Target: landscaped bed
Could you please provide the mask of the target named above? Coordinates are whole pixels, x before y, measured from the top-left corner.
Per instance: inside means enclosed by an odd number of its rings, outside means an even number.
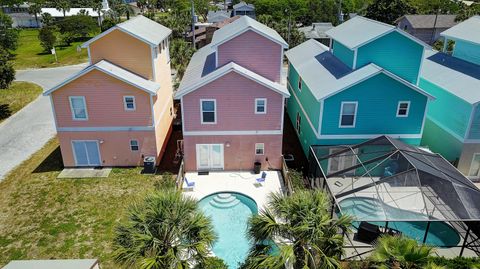
[[[34,100],[42,93],[42,89],[40,86],[33,83],[25,82],[13,82],[9,88],[5,89],[0,89],[0,122],[1,122],[21,109],[28,104]]]
[[[153,176],[140,174],[141,168],[114,168],[108,178],[74,179],[56,179],[62,168],[60,151],[57,140],[53,139],[43,148],[9,174],[0,184],[0,267],[4,266],[11,259],[89,258],[99,258],[103,269],[117,268],[112,259],[112,242],[117,222],[125,216],[124,211],[131,200],[142,197],[154,188],[154,183],[162,180],[162,176],[157,175]]]

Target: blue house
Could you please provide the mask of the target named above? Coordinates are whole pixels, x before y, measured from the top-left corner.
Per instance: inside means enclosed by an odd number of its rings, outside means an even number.
[[[424,56],[425,44],[395,27],[358,16],[326,32],[332,40],[329,47],[314,40],[309,40],[285,53],[289,61],[288,88],[291,95],[287,105],[287,110],[299,137],[304,151],[308,155],[309,145],[333,145],[356,144],[381,135],[388,135],[414,145],[419,145],[421,140],[427,105],[434,97],[418,87],[420,69]]]
[[[419,85],[422,89],[438,98],[429,105],[422,142],[432,150],[441,154],[448,160],[455,164],[460,171],[472,179],[480,179],[480,52],[480,16],[475,16],[441,33],[447,44],[449,40],[454,42],[452,55],[442,52],[430,50],[426,52]]]

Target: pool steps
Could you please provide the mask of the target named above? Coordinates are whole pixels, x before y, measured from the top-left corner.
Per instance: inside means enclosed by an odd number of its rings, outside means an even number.
[[[211,201],[209,202],[211,206],[222,209],[231,208],[232,208],[239,204],[241,201],[234,196],[234,195],[227,193],[221,193],[216,195],[215,195]]]

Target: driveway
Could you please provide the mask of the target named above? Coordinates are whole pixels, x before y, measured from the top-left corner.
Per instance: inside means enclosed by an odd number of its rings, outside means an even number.
[[[2,180],[8,172],[28,158],[39,149],[56,134],[51,106],[49,97],[39,96],[38,98],[18,112],[0,124],[0,180]],[[44,89],[49,89],[75,73],[86,67],[86,64],[79,65],[44,69],[37,69],[17,71],[16,79],[19,81],[28,81],[41,85]]]

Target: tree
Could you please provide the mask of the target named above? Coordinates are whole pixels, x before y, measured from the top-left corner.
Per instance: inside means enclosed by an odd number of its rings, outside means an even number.
[[[18,38],[18,31],[14,28],[13,27],[13,22],[10,16],[9,16],[5,14],[0,10],[0,49],[2,48],[6,50],[14,50],[17,48]]]
[[[54,27],[54,22],[53,18],[50,13],[43,13],[41,14],[42,18],[42,22],[43,26],[49,26]]]
[[[210,5],[210,1],[208,0],[194,0],[194,4],[195,12],[200,15],[205,22],[207,21],[207,17],[208,13],[212,6]]]
[[[185,72],[189,62],[192,56],[195,51],[190,43],[188,43],[182,39],[173,39],[170,44],[171,64],[173,68],[177,71],[177,75],[176,79],[179,81],[181,80]]]
[[[35,0],[30,2],[29,1],[29,5],[28,10],[29,14],[33,14],[34,15],[37,27],[39,26],[38,15],[41,14],[42,4],[43,6],[43,1],[39,0]]]
[[[228,267],[224,262],[223,260],[217,257],[207,257],[206,259],[205,257],[205,261],[203,264],[199,264],[193,269],[228,269]],[[430,268],[433,269],[438,269],[436,268]]]
[[[133,203],[128,210],[128,219],[119,225],[116,229],[114,243],[115,252],[114,257],[116,262],[126,268],[156,269],[167,268],[189,268],[187,263],[203,264],[215,239],[212,222],[199,208],[196,200],[186,196],[174,189],[165,189],[150,194],[140,203]]]
[[[53,5],[56,10],[63,12],[64,19],[66,16],[66,12],[70,11],[71,6],[71,2],[68,0],[53,0]]]
[[[110,18],[107,18],[103,20],[101,26],[101,31],[103,32],[107,30],[116,25],[115,21],[114,20]]]
[[[97,30],[97,26],[93,18],[87,15],[83,15],[79,14],[81,15],[76,15],[65,18],[58,24],[59,30],[63,37],[64,42],[68,45],[76,39],[84,39],[91,33]]]
[[[50,52],[50,51],[54,46],[57,40],[57,39],[54,28],[50,26],[43,26],[39,31],[38,38],[40,41],[41,46],[43,47],[46,52]]]
[[[278,21],[273,19],[273,17],[269,15],[258,15],[258,21],[264,24],[278,32],[288,43],[289,40],[289,47],[294,47],[304,42],[305,41],[305,37],[303,33],[299,32],[295,25],[295,21],[289,21],[285,18]],[[289,29],[289,22],[290,24],[290,32]]]
[[[366,17],[375,20],[389,24],[394,24],[395,20],[404,15],[409,14],[415,14],[416,10],[410,3],[403,0],[376,0],[370,5],[369,5],[366,11]]]
[[[190,28],[191,21],[190,12],[188,11],[178,11],[174,10],[176,11],[168,12],[166,16],[161,17],[156,21],[159,23],[171,29],[172,29],[172,37],[175,38],[184,38],[186,31],[186,30]]]
[[[456,19],[454,20],[459,21],[463,21],[475,15],[480,15],[480,3],[474,3],[469,6],[465,5],[464,4],[458,13]]]
[[[0,89],[4,89],[8,88],[11,84],[11,83],[15,78],[15,69],[14,71],[13,65],[10,60],[10,54],[4,48],[3,50],[0,46]]]
[[[102,13],[103,5],[101,0],[94,0],[92,4],[92,7],[95,12],[97,12],[98,18],[98,26],[101,27],[102,23]]]
[[[431,0],[427,1],[423,0],[409,0],[411,4],[416,8],[418,13],[421,14],[454,14],[458,13],[461,8],[463,4],[459,1],[443,0]]]
[[[374,263],[379,264],[381,268],[401,268],[410,269],[421,268],[427,265],[430,257],[434,254],[434,248],[424,245],[419,245],[416,240],[402,236],[398,236],[384,235],[378,239],[373,252],[370,258]]]
[[[339,268],[339,259],[343,251],[344,240],[339,231],[348,229],[350,225],[350,217],[342,216],[337,219],[332,219],[328,210],[332,206],[327,194],[321,191],[299,190],[290,196],[274,193],[269,195],[268,209],[262,209],[258,215],[253,216],[250,220],[248,233],[254,245],[243,268],[284,268],[286,263],[292,265],[294,269],[323,268]],[[279,251],[275,251],[275,246],[266,242],[273,242],[275,238],[280,240],[275,241]]]

